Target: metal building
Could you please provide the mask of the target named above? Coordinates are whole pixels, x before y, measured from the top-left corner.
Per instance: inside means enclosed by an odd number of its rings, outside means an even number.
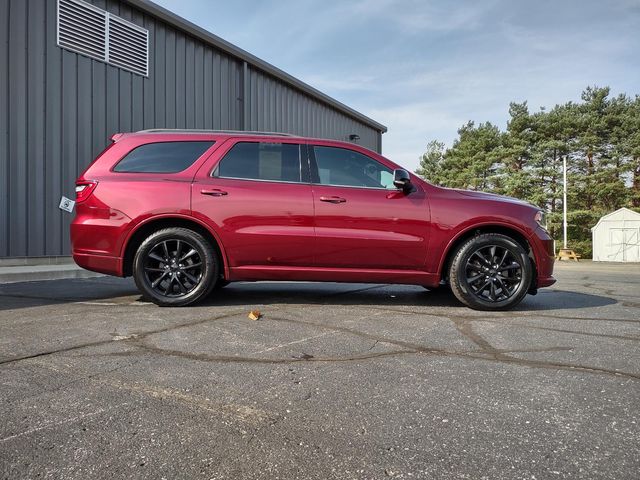
[[[190,128],[277,131],[317,137],[355,141],[379,153],[385,127],[284,72],[166,10],[146,0],[0,0],[0,257],[45,256],[69,255],[69,214],[57,209],[62,194],[73,199],[75,178],[108,143],[111,134],[151,128]]]

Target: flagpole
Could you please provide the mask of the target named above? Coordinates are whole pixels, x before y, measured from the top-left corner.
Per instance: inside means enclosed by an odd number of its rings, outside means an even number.
[[[563,241],[564,249],[567,249],[567,167],[566,154],[563,158]]]

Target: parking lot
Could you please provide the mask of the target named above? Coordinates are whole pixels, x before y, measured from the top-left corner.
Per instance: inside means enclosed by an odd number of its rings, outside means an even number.
[[[528,298],[513,312],[489,313],[462,308],[450,293],[409,286],[348,284],[239,283],[220,290],[204,304],[184,309],[160,308],[142,301],[130,279],[105,278],[0,284],[0,469],[3,478],[298,478],[302,479],[393,478],[638,478],[640,457],[640,265],[563,263],[556,267],[557,285]],[[246,316],[255,308],[264,315],[256,322]]]

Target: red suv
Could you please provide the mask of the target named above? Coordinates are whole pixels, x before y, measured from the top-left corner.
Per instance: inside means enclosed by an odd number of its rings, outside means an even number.
[[[285,135],[245,132],[155,130],[113,135],[113,142],[76,181],[77,213],[70,229],[74,261],[83,268],[121,277],[132,275],[143,296],[161,306],[189,305],[207,296],[213,289],[235,281],[277,280],[288,281],[327,281],[414,284],[432,288],[448,283],[458,300],[474,309],[497,310],[512,307],[538,288],[553,284],[553,243],[543,225],[542,211],[524,202],[496,195],[435,187],[372,151],[350,143]]]

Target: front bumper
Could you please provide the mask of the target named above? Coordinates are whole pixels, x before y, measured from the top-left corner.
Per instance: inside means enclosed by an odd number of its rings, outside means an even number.
[[[554,261],[555,263],[554,253],[554,241],[543,228],[538,227],[534,232],[530,239],[536,264],[537,275],[536,282],[536,288],[541,288],[553,285],[557,280],[553,277]]]
[[[550,276],[542,277],[538,276],[537,281],[537,288],[541,288],[550,286],[556,283],[557,280],[552,276]]]

